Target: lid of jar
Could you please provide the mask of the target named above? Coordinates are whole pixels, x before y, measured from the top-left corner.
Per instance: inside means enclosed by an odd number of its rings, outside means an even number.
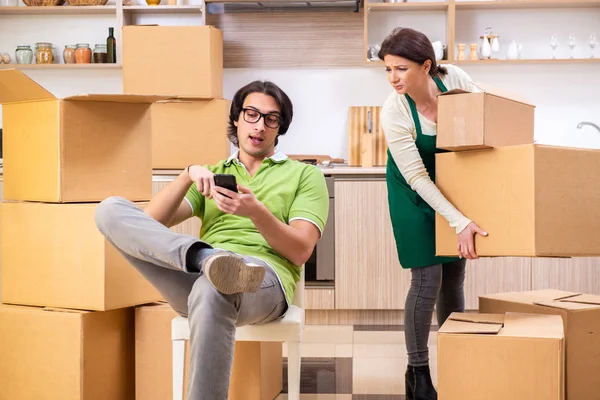
[[[45,42],[40,42],[36,43],[36,46],[50,46],[51,48],[52,44],[51,43]]]
[[[29,48],[32,46],[30,45],[17,45],[17,48]]]
[[[65,48],[76,48],[76,45],[65,45]]]
[[[79,43],[75,46],[80,47],[89,47],[89,44],[85,43]]]

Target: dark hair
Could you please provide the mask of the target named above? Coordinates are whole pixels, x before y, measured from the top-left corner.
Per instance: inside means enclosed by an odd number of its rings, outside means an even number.
[[[382,43],[380,51],[378,52],[378,56],[382,61],[386,55],[391,55],[401,57],[407,59],[422,66],[427,60],[431,60],[431,67],[429,73],[432,76],[445,75],[448,73],[447,68],[437,65],[434,49],[430,41],[426,35],[413,29],[407,28],[396,28],[391,33]]]
[[[228,131],[227,135],[231,143],[239,147],[237,128],[234,123],[238,121],[246,97],[252,93],[262,93],[273,97],[280,108],[281,117],[281,121],[277,137],[274,144],[278,145],[278,137],[286,133],[291,123],[293,116],[293,106],[291,101],[285,92],[272,82],[268,81],[259,81],[257,80],[250,83],[237,91],[233,98],[230,109]]]

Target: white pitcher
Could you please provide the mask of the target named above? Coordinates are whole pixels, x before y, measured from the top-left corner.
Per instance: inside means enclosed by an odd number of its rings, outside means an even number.
[[[491,55],[491,46],[488,38],[485,34],[484,36],[480,37],[480,42],[479,51],[480,59],[489,59]]]
[[[444,47],[445,47],[441,41],[434,41],[436,42],[432,42],[432,44],[435,54],[436,62],[438,62],[443,59]]]
[[[517,43],[513,40],[509,45],[507,50],[506,59],[511,60],[519,59],[521,55],[522,47],[522,45]]]

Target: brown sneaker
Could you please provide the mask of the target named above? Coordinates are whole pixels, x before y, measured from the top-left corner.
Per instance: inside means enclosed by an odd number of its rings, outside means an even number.
[[[245,262],[239,257],[226,252],[219,252],[208,257],[203,263],[202,269],[203,273],[211,284],[220,292],[224,294],[232,294],[244,292],[257,292],[260,288],[266,272],[265,267],[260,265]]]

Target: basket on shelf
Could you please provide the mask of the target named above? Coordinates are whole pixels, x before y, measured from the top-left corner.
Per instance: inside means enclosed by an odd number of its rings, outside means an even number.
[[[72,6],[102,6],[106,4],[107,4],[108,0],[67,0],[69,5]]]
[[[65,0],[23,0],[23,3],[27,6],[62,6],[65,2]]]

